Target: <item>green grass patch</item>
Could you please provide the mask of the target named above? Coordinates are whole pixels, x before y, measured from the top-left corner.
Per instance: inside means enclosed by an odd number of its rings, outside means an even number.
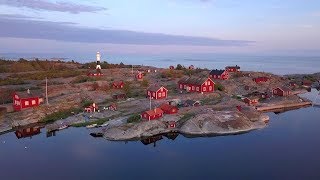
[[[48,115],[42,119],[41,120],[40,122],[44,122],[47,123],[56,121],[62,119],[64,119],[75,114],[77,114],[82,111],[81,110],[80,108],[70,108],[72,109],[57,111],[59,112],[55,112],[49,115]]]
[[[8,78],[4,79],[0,79],[0,86],[9,85],[17,85],[26,84],[25,81],[21,80],[23,79],[17,78]]]
[[[134,114],[130,116],[127,121],[129,123],[136,123],[141,121],[141,117],[140,114]]]

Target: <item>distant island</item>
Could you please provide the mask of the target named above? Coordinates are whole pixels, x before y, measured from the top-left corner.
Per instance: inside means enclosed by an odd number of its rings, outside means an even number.
[[[5,60],[0,60],[0,89],[1,95],[0,104],[0,132],[3,133],[15,129],[37,123],[43,124],[49,132],[65,129],[70,126],[77,127],[97,128],[97,134],[109,140],[132,140],[167,133],[179,133],[189,136],[225,135],[245,132],[266,127],[269,119],[265,112],[279,112],[313,105],[310,100],[299,97],[298,94],[307,92],[312,87],[319,87],[319,74],[307,75],[296,75],[280,76],[263,72],[246,72],[236,65],[231,65],[222,69],[202,69],[192,65],[184,66],[180,64],[162,68],[136,65],[114,64],[109,62],[101,61],[101,54],[97,53],[97,62],[84,63],[43,60],[29,60],[21,59],[17,61]]]

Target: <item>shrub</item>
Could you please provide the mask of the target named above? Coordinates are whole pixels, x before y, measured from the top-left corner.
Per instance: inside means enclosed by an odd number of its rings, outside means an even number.
[[[215,90],[224,91],[225,89],[225,88],[222,84],[218,83],[216,83],[215,86]]]
[[[130,116],[127,121],[129,123],[136,123],[141,121],[141,115],[139,114],[134,114]]]
[[[148,80],[144,79],[141,83],[141,84],[143,87],[147,87],[149,84]]]

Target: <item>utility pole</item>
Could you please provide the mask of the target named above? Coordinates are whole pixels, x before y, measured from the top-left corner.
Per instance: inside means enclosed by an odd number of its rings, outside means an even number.
[[[48,105],[49,104],[48,101],[48,85],[47,76],[46,79],[46,104]]]
[[[152,109],[151,100],[151,91],[150,93],[150,97],[149,95],[150,103],[150,111]]]

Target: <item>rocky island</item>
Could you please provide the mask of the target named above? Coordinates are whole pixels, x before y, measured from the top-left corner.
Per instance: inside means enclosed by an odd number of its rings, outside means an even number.
[[[83,64],[75,62],[28,60],[21,59],[17,61],[1,60],[0,82],[1,100],[0,132],[5,132],[27,126],[35,123],[44,125],[48,132],[64,129],[70,126],[79,127],[98,127],[97,132],[101,133],[107,140],[133,140],[151,136],[173,132],[191,136],[223,135],[241,133],[266,127],[269,118],[264,112],[282,111],[312,105],[311,101],[298,96],[298,94],[306,92],[311,86],[318,83],[318,78],[308,79],[274,75],[270,73],[242,71],[239,66],[229,66],[222,70],[214,69],[213,70],[197,68],[193,66],[185,67],[179,64],[175,67],[161,68],[146,66],[136,66],[120,64],[112,64],[105,62],[95,62]],[[27,98],[32,99],[26,105],[23,100]],[[306,80],[310,80],[312,84],[305,84]],[[19,103],[23,102],[26,107]]]

